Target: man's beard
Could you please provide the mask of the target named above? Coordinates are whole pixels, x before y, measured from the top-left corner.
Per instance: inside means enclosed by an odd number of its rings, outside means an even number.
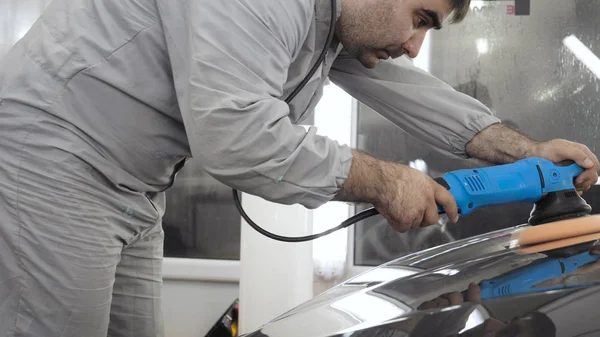
[[[358,60],[361,64],[367,68],[373,68],[377,63],[377,58],[375,57],[371,47],[361,43],[361,39],[344,32],[362,31],[361,27],[356,27],[355,24],[347,22],[339,22],[336,28],[336,36],[348,54],[350,56]]]
[[[358,60],[364,67],[368,68],[372,68],[378,63],[378,59],[371,48],[357,45],[352,43],[346,45],[344,45],[344,48],[349,55],[350,56]]]

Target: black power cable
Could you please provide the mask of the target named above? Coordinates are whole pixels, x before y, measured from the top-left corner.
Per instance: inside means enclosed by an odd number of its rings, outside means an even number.
[[[258,232],[272,239],[287,242],[303,242],[313,240],[329,234],[372,216],[379,214],[376,209],[370,208],[354,215],[346,220],[336,227],[330,229],[318,234],[298,237],[287,237],[274,234],[265,230],[252,221],[241,206],[239,195],[239,191],[233,188],[233,196],[235,204],[239,212],[246,222]],[[336,0],[331,0],[331,21],[326,43],[318,59],[304,79],[284,101],[289,104],[306,84],[314,74],[321,64],[333,39],[337,8]]]
[[[345,228],[355,223],[380,213],[377,210],[373,208],[366,209],[356,214],[344,221],[339,225],[335,227],[318,234],[308,235],[309,236],[291,237],[281,236],[267,231],[259,226],[250,219],[243,209],[240,202],[238,191],[234,190],[233,196],[237,209],[248,224],[260,233],[272,239],[287,242],[301,242],[310,241],[332,233],[343,228]]]

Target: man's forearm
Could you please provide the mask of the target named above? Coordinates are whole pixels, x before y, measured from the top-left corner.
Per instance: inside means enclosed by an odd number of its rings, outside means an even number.
[[[511,163],[518,160],[532,156],[535,152],[535,148],[540,143],[502,124],[494,124],[485,129],[473,137],[473,139],[466,144],[466,152],[468,156],[494,164],[500,164]]]
[[[375,203],[381,193],[381,183],[384,179],[384,170],[385,162],[375,158],[365,153],[353,149],[353,156],[351,168],[347,179],[334,199],[336,201],[354,202]]]
[[[458,211],[453,197],[447,190],[425,174],[411,167],[397,163],[378,159],[359,151],[354,151],[352,163],[348,177],[334,199],[338,201],[371,203],[375,208],[395,229],[403,232],[411,228],[416,228],[438,222],[438,207],[442,206],[453,223],[458,220]]]
[[[390,177],[402,180],[405,172],[402,165],[378,159],[361,151],[353,150],[353,156],[352,165],[347,179],[334,199],[338,201],[374,203],[382,199],[383,195],[390,193],[388,183]],[[502,124],[494,124],[483,130],[472,138],[466,145],[466,151],[469,156],[493,164],[510,163],[528,157],[533,156],[539,143],[518,132]]]

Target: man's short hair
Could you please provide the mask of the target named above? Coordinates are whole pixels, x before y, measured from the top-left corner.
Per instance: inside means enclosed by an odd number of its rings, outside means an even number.
[[[450,4],[453,14],[450,22],[453,23],[458,23],[462,21],[466,16],[469,10],[471,0],[450,0]]]

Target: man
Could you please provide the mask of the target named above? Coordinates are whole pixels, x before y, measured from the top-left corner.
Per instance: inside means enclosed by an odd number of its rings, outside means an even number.
[[[409,132],[448,155],[472,156],[495,164],[535,155],[556,161],[572,159],[587,169],[576,181],[582,192],[597,180],[598,159],[583,145],[560,140],[537,142],[504,127],[480,103],[410,65],[407,60],[397,63],[383,60],[403,55],[416,56],[428,28],[438,28],[453,12],[453,21],[461,21],[468,9],[468,0],[338,0],[334,9],[328,0],[245,0],[231,1],[197,0],[53,0],[25,37],[0,62],[0,253],[0,326],[4,336],[162,336],[160,297],[164,193],[187,158],[193,156],[209,174],[231,187],[281,203],[298,203],[313,209],[331,200],[372,202],[400,232],[437,221],[436,203],[444,206],[451,219],[457,219],[457,209],[451,195],[427,176],[409,167],[378,160],[296,126],[318,101],[326,77]],[[334,10],[335,37],[320,68],[289,104],[284,101],[310,70],[325,43]]]

